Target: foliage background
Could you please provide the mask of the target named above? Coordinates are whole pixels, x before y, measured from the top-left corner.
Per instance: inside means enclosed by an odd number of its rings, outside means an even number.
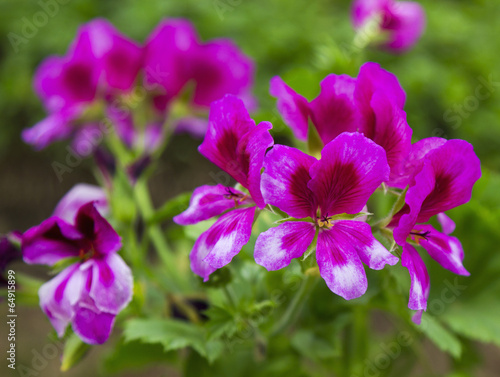
[[[15,229],[24,230],[47,217],[61,196],[77,182],[93,182],[91,164],[85,161],[59,182],[51,167],[52,161],[64,161],[66,155],[65,144],[56,145],[37,153],[20,141],[20,131],[43,118],[44,112],[32,89],[31,80],[36,66],[50,54],[63,54],[80,24],[96,17],[108,17],[122,32],[141,42],[161,19],[167,17],[186,17],[194,22],[203,40],[221,36],[233,38],[242,49],[256,61],[257,69],[255,91],[261,103],[256,119],[272,120],[279,141],[286,142],[288,132],[274,110],[274,100],[267,94],[269,78],[279,74],[299,92],[313,99],[319,89],[319,81],[329,72],[356,75],[362,58],[349,53],[354,34],[349,21],[349,2],[337,0],[202,0],[150,1],[126,0],[119,1],[69,0],[16,52],[8,38],[9,33],[22,34],[23,18],[30,20],[42,9],[37,1],[0,0],[0,234]],[[379,62],[384,68],[396,74],[407,93],[406,112],[416,140],[430,136],[465,139],[472,143],[482,162],[483,178],[477,183],[470,204],[449,212],[457,223],[456,235],[462,242],[466,252],[465,265],[472,277],[458,279],[460,284],[466,286],[462,293],[442,310],[429,311],[438,325],[430,331],[430,339],[422,340],[422,348],[435,375],[464,376],[496,376],[500,368],[500,259],[500,197],[499,193],[500,147],[500,83],[500,22],[500,3],[496,0],[421,1],[427,13],[428,25],[422,40],[407,54],[395,56],[371,48],[362,59]],[[180,134],[168,148],[159,169],[154,173],[152,187],[155,201],[159,204],[176,194],[212,181],[206,172],[216,172],[215,168],[199,156],[195,149],[199,141]],[[20,336],[18,362],[30,365],[33,355],[31,350],[40,350],[50,341],[46,335],[51,327],[37,307],[23,310],[18,327]],[[454,277],[429,260],[432,288],[430,302],[441,297],[446,281],[453,282]],[[89,360],[65,375],[72,376],[89,375],[90,370],[108,374],[96,362],[110,350],[103,346],[92,350]],[[376,312],[369,327],[375,329],[374,348],[388,335],[396,320],[392,316]],[[46,368],[39,372],[40,376],[58,376],[58,360],[50,360]],[[493,82],[484,100],[478,97],[477,88],[487,81]],[[163,366],[152,370],[149,375],[176,375]],[[296,347],[293,352],[306,360],[311,357]],[[414,375],[433,375],[428,370],[417,368]],[[231,373],[243,376],[251,372],[240,369]],[[127,376],[143,375],[141,372],[128,372]],[[202,360],[190,360],[195,364],[204,365]],[[278,375],[284,371],[276,365]],[[455,106],[462,106],[461,115]],[[146,352],[158,352],[154,347]],[[37,270],[41,277],[46,272]]]

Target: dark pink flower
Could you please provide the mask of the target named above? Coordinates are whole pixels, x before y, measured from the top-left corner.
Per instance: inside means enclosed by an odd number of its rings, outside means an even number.
[[[265,204],[260,188],[262,167],[266,150],[274,144],[269,130],[273,126],[268,122],[263,122],[257,125],[249,116],[242,101],[234,96],[227,95],[220,100],[214,102],[210,110],[208,131],[203,142],[199,148],[201,154],[227,173],[246,189],[247,193],[237,189],[221,185],[199,187],[194,192],[187,210],[174,218],[175,222],[181,225],[194,224],[218,215],[222,215],[210,228],[199,237],[194,246],[190,256],[192,270],[206,281],[212,272],[228,264],[249,240],[256,210],[264,208]]]
[[[471,197],[473,185],[481,177],[480,162],[475,153],[471,144],[463,140],[448,140],[437,138],[429,138],[420,141],[412,145],[412,149],[408,157],[403,164],[406,175],[402,174],[403,180],[406,176],[409,187],[405,197],[405,205],[394,217],[389,227],[394,229],[394,239],[403,249],[402,264],[409,269],[412,282],[409,307],[415,310],[426,310],[429,291],[429,280],[425,265],[415,248],[407,242],[411,241],[423,247],[433,259],[445,268],[457,274],[469,275],[463,265],[464,252],[458,239],[448,235],[455,229],[455,224],[444,212],[468,202]],[[444,233],[438,231],[426,223],[437,214]]]
[[[424,31],[426,22],[425,13],[421,5],[416,2],[410,1],[380,0],[354,0],[352,7],[352,19],[354,26],[358,31],[362,31],[368,22],[378,18],[378,26],[381,33],[386,33],[387,37],[383,44],[384,47],[392,51],[399,53],[409,49],[416,43]]]
[[[278,99],[277,106],[285,121],[291,128],[298,139],[306,141],[309,121],[313,124],[325,145],[343,132],[360,132],[373,141],[384,148],[391,171],[388,181],[388,185],[396,185],[395,180],[398,176],[401,162],[409,152],[412,132],[406,121],[406,114],[403,110],[405,99],[405,94],[396,77],[391,73],[384,70],[376,63],[365,63],[361,68],[357,79],[346,75],[328,75],[321,83],[321,92],[315,99],[309,102],[290,88],[278,77],[271,79],[270,93]]]
[[[324,147],[319,161],[295,148],[277,145],[266,155],[262,180],[262,190],[265,202],[275,206],[297,220],[288,221],[259,235],[255,247],[255,261],[269,270],[280,269],[288,265],[292,259],[301,257],[310,246],[316,247],[316,256],[321,276],[332,291],[346,299],[351,299],[362,296],[368,287],[363,263],[374,269],[381,269],[386,264],[394,265],[399,259],[387,251],[373,236],[369,225],[362,221],[337,219],[336,215],[345,214],[358,214],[364,207],[368,199],[378,186],[388,177],[389,169],[383,149],[359,133],[343,133]],[[315,235],[317,233],[317,245],[312,245]]]

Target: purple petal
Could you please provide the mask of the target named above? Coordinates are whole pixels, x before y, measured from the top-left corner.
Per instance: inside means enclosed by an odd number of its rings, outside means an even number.
[[[270,94],[277,99],[277,106],[278,110],[282,116],[284,121],[292,130],[296,138],[303,141],[307,141],[309,112],[309,105],[307,99],[297,93],[292,89],[279,77],[275,75],[270,82]]]
[[[334,225],[331,229],[319,231],[316,255],[321,277],[323,278],[331,291],[347,300],[357,298],[361,296],[366,292],[367,286],[367,278],[363,266],[355,248],[351,245],[351,238],[343,230],[336,230]]]
[[[196,32],[190,21],[179,19],[163,20],[148,38],[145,48],[144,70],[145,74],[146,87],[154,90],[158,86],[163,87],[167,98],[172,98],[178,94],[191,77],[190,74],[190,61],[193,54],[194,50],[198,45]]]
[[[236,180],[248,189],[253,199],[261,209],[265,206],[260,189],[260,175],[266,150],[274,143],[269,131],[271,124],[267,122],[262,122],[256,126],[254,122],[249,116],[241,100],[234,96],[228,95],[222,99],[213,103],[211,107],[208,130],[204,140],[199,149],[200,153],[229,174]]]
[[[411,1],[399,1],[394,3],[385,17],[382,27],[384,30],[388,30],[391,34],[391,38],[386,44],[387,47],[396,52],[402,52],[410,48],[416,43],[423,33],[426,23],[425,13],[422,7],[419,3]]]
[[[403,252],[401,258],[402,265],[408,269],[411,280],[409,303],[408,307],[413,310],[426,310],[430,287],[430,281],[426,266],[415,248],[406,242],[403,247]]]
[[[79,269],[79,265],[75,264],[66,268],[49,281],[40,287],[39,292],[40,304],[41,308],[48,317],[59,337],[63,336],[66,328],[74,316],[74,312],[73,307],[79,299],[84,285],[84,275]]]
[[[117,253],[112,253],[103,257],[102,259],[98,258],[91,260],[92,280],[89,295],[93,300],[96,307],[100,311],[117,314],[126,307],[132,298],[133,279],[131,270]]]
[[[98,59],[102,67],[103,77],[104,81],[109,88],[124,91],[129,91],[133,86],[143,61],[143,50],[138,44],[120,34],[110,23],[103,19],[98,19],[85,24],[85,29],[89,34],[93,52]]]
[[[368,19],[376,15],[384,10],[394,0],[355,0],[352,5],[351,13],[351,17],[355,28],[357,29],[361,28]]]
[[[107,341],[111,333],[115,319],[115,315],[110,313],[96,311],[86,307],[79,306],[75,310],[75,315],[71,325],[74,331],[85,343],[92,344],[102,344]]]
[[[445,143],[446,139],[434,137],[422,139],[411,145],[409,153],[401,163],[394,171],[391,168],[391,186],[403,189],[409,184],[413,175],[421,169],[424,162],[424,157],[432,150],[439,147]]]
[[[50,217],[39,225],[29,229],[23,234],[21,245],[24,261],[29,264],[40,264],[53,265],[62,259],[70,257],[78,257],[81,247],[84,235],[72,226],[63,220],[56,217]]]
[[[90,202],[80,207],[75,220],[75,226],[81,233],[85,235],[88,240],[92,242],[93,247],[98,254],[108,254],[118,251],[122,246],[120,237],[112,227],[101,215],[96,208],[94,203]]]
[[[339,75],[329,74],[321,83],[321,93],[310,104],[311,118],[324,144],[327,144],[343,132],[355,132],[362,126],[359,111],[354,101],[353,97],[356,80],[348,75]]]
[[[442,228],[442,230],[445,234],[449,234],[453,233],[456,227],[456,225],[452,219],[443,212],[437,214],[437,219],[440,224]]]
[[[200,235],[196,241],[190,254],[190,265],[193,272],[203,278],[204,282],[208,281],[210,274],[217,270],[217,268],[212,267],[205,259],[208,254],[211,250],[213,246],[212,244],[208,244],[208,239],[211,234],[207,231]]]
[[[196,84],[193,100],[195,105],[204,106],[208,107],[212,102],[221,98],[227,94],[232,94],[238,96],[248,92],[253,83],[254,71],[254,66],[252,60],[241,52],[237,46],[230,40],[220,39],[200,46],[196,49],[191,61],[192,77]]]
[[[266,155],[264,163],[264,169],[261,186],[265,201],[266,202],[277,207],[291,216],[297,218],[314,217],[317,207],[317,202],[314,195],[307,185],[311,178],[309,174],[309,169],[317,160],[313,157],[306,154],[295,148],[279,145],[275,145]]]
[[[107,105],[106,109],[106,113],[108,117],[112,122],[118,135],[122,141],[127,147],[131,148],[137,140],[138,134],[134,124],[134,118],[131,109],[127,108],[123,106],[118,102],[112,102]]]
[[[361,66],[357,79],[354,94],[355,99],[364,107],[364,112],[370,114],[370,103],[373,96],[376,91],[380,91],[392,102],[399,108],[403,109],[406,99],[406,95],[395,75],[381,68],[378,63],[368,62]],[[368,117],[368,121],[372,122]]]
[[[386,264],[393,265],[397,264],[399,259],[393,255],[378,241],[373,236],[370,225],[359,221],[344,220],[342,221],[335,221],[332,229],[336,232],[344,232],[343,238],[349,239],[348,243],[355,249],[362,262],[372,269],[379,270],[383,268]]]
[[[343,133],[323,148],[321,160],[313,164],[310,169],[312,179],[307,185],[316,196],[322,215],[331,216],[336,214],[345,213],[355,214],[362,210],[368,199],[378,186],[389,177],[389,169],[384,150],[379,146],[359,133]]]
[[[73,116],[66,113],[62,112],[51,114],[30,128],[22,130],[22,138],[24,142],[33,146],[38,150],[42,149],[54,142],[69,138],[73,130],[70,123],[73,119]]]
[[[278,227],[272,228],[260,234],[256,241],[254,257],[256,262],[270,271],[280,269],[289,265],[292,259],[301,257],[313,241],[315,233],[315,225],[309,222],[296,222],[290,221],[279,225]]]
[[[471,144],[462,140],[449,140],[439,147],[432,150],[425,155],[423,166],[418,174],[414,176],[405,198],[406,205],[397,216],[400,217],[398,226],[394,231],[394,235],[397,242],[402,245],[415,223],[425,223],[433,216],[451,209],[469,201],[471,196],[473,184],[481,177],[480,162],[474,152]]]
[[[426,250],[432,258],[438,262],[443,267],[457,274],[466,276],[470,275],[463,265],[464,252],[460,241],[456,238],[437,231],[430,225],[416,225],[414,228],[412,233],[416,233],[424,234],[424,236],[418,236],[412,234],[412,238]]]
[[[239,164],[243,171],[247,171],[247,183],[245,186],[249,191],[252,198],[260,209],[264,208],[266,204],[261,193],[261,174],[265,156],[267,149],[273,145],[274,141],[269,131],[272,127],[271,123],[267,122],[261,122],[249,132],[240,139],[237,149],[237,154],[239,158]]]
[[[375,121],[372,135],[365,133],[365,135],[379,145],[385,149],[389,166],[391,170],[388,184],[392,186],[392,181],[397,181],[401,168],[401,164],[410,152],[412,131],[406,120],[406,113],[389,100],[381,91],[376,91],[372,97],[370,104],[375,115]]]
[[[230,263],[233,257],[240,252],[241,248],[250,240],[251,233],[256,207],[249,207],[251,208],[236,209],[220,217],[205,233],[208,233],[206,237],[206,246],[209,250],[204,260],[215,268],[220,268]]]
[[[237,202],[238,202],[244,198],[245,194],[235,189],[219,184],[215,186],[204,185],[195,189],[191,198],[189,208],[182,213],[173,218],[174,222],[180,225],[191,225],[211,218],[217,216],[230,209],[235,207]]]
[[[57,205],[52,216],[56,216],[70,223],[74,222],[76,214],[80,207],[89,202],[93,201],[97,209],[102,216],[106,215],[109,210],[106,195],[103,189],[98,186],[86,184],[76,184],[71,190],[67,192]]]

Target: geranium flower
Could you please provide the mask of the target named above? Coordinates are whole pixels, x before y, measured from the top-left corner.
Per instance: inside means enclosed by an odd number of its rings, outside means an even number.
[[[399,170],[399,165],[408,153],[410,148],[412,131],[406,121],[406,113],[402,110],[405,102],[405,94],[396,77],[391,73],[384,70],[376,63],[365,63],[361,68],[357,78],[353,78],[347,75],[328,75],[321,83],[321,92],[315,99],[310,102],[287,86],[280,77],[275,77],[271,80],[270,94],[278,98],[277,106],[285,121],[291,128],[298,139],[303,140],[307,139],[309,121],[314,125],[323,143],[327,144],[343,132],[360,132],[385,149],[391,173],[387,182],[391,186]]]
[[[382,269],[386,264],[395,265],[399,259],[389,253],[373,236],[369,225],[362,221],[339,219],[336,215],[345,214],[356,214],[360,212],[373,192],[390,175],[384,150],[379,146],[359,133],[343,133],[324,147],[319,161],[295,148],[277,145],[266,155],[262,180],[262,190],[265,202],[277,207],[299,221],[287,221],[259,235],[255,247],[255,261],[269,270],[276,270],[287,266],[293,258],[300,258],[311,245],[316,247],[316,256],[320,274],[332,291],[348,300],[359,297],[364,294],[367,288],[367,280],[362,262],[372,269]],[[312,244],[317,234],[317,246]]]
[[[254,76],[254,66],[252,60],[241,52],[239,48],[229,39],[217,39],[204,43],[200,42],[195,29],[189,21],[180,19],[163,20],[149,37],[146,44],[145,70],[146,86],[152,88],[156,85],[164,90],[154,98],[155,107],[161,112],[165,112],[173,99],[177,98],[190,82],[193,86],[190,101],[194,115],[197,111],[207,109],[213,101],[220,99],[226,94],[233,94],[244,100],[247,107],[252,108],[255,104],[255,100],[250,92]],[[194,136],[206,133],[207,121],[202,123],[195,117],[189,117],[182,122],[182,129],[190,131],[194,129]],[[186,122],[192,122],[194,126],[187,126]]]
[[[273,145],[273,140],[269,132],[272,126],[268,121],[257,124],[250,118],[241,99],[231,95],[227,95],[220,100],[213,103],[210,110],[208,131],[203,142],[199,148],[200,153],[231,176],[249,192],[219,184],[215,186],[204,185],[194,190],[188,210],[173,218],[176,223],[182,225],[194,224],[222,214],[220,218],[205,232],[197,240],[190,255],[192,270],[206,281],[212,272],[228,264],[249,240],[257,208],[263,209],[266,205],[260,189],[261,173],[266,149]]]
[[[462,262],[464,257],[463,249],[458,239],[448,235],[454,230],[455,226],[453,222],[444,212],[470,201],[473,185],[481,177],[480,162],[473,150],[472,145],[463,140],[448,140],[437,138],[427,138],[414,144],[407,160],[404,165],[408,175],[409,187],[405,197],[405,205],[394,217],[389,225],[394,231],[394,239],[403,248],[402,263],[409,271],[412,281],[410,293],[409,309],[422,311],[426,309],[430,283],[425,264],[415,248],[408,242],[411,241],[423,247],[433,259],[437,261],[441,266],[457,274],[464,275],[469,275]],[[444,232],[439,232],[432,226],[426,223],[436,214]],[[415,321],[420,322],[419,315]]]
[[[120,237],[98,211],[94,202],[89,202],[80,207],[72,222],[66,221],[57,216],[53,216],[25,232],[22,237],[22,249],[24,261],[29,264],[43,264],[51,266],[67,258],[73,258],[74,262],[41,287],[39,291],[40,304],[60,338],[64,335],[66,327],[71,323],[74,331],[84,342],[91,344],[102,344],[108,339],[116,316],[131,301],[133,281],[131,271],[117,252],[122,246]]]
[[[143,61],[143,50],[139,45],[123,36],[110,24],[106,20],[98,19],[81,26],[67,54],[62,57],[50,57],[41,64],[36,73],[34,81],[35,91],[41,99],[49,114],[44,120],[22,133],[24,141],[40,149],[57,140],[68,138],[78,131],[89,120],[84,120],[82,126],[80,119],[91,107],[100,101],[107,102],[116,94],[129,92],[133,86]]]
[[[421,5],[416,2],[410,1],[378,0],[355,0],[353,3],[351,16],[355,29],[359,31],[363,30],[367,23],[377,18],[379,31],[386,34],[382,45],[389,50],[398,53],[404,52],[413,46],[418,40],[424,31],[426,22],[425,13]]]

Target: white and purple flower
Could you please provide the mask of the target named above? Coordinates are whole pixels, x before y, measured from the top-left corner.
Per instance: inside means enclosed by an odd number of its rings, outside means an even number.
[[[356,214],[362,211],[369,197],[390,174],[384,150],[372,141],[358,133],[343,133],[325,146],[319,160],[291,147],[277,145],[266,155],[262,180],[262,193],[266,202],[277,207],[295,219],[304,219],[287,221],[263,233],[258,237],[255,247],[255,261],[269,270],[276,270],[287,266],[293,258],[300,258],[317,237],[316,256],[320,274],[330,289],[335,293],[348,300],[359,297],[365,293],[368,283],[362,263],[373,269],[382,269],[386,264],[395,265],[399,259],[391,254],[373,237],[370,226],[362,221],[340,219],[337,215],[346,214]]]

